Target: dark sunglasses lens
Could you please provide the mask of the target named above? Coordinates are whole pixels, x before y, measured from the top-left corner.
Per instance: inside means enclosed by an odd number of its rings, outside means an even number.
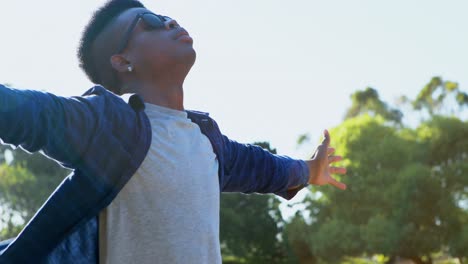
[[[142,18],[147,25],[155,29],[164,27],[164,21],[161,20],[161,18],[153,14],[146,14],[142,16]]]

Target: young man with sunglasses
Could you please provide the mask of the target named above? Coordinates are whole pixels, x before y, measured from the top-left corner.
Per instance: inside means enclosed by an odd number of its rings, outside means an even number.
[[[221,263],[219,239],[219,196],[221,191],[251,193],[274,193],[288,200],[309,183],[317,185],[331,184],[344,190],[346,186],[331,177],[331,173],[345,173],[345,169],[329,165],[342,157],[333,155],[328,132],[324,131],[324,139],[311,160],[297,160],[283,156],[274,155],[256,146],[240,144],[222,135],[215,121],[205,113],[185,110],[183,103],[183,82],[196,59],[192,38],[174,19],[148,11],[139,1],[125,0],[112,0],[97,11],[84,32],[78,54],[83,70],[96,85],[81,97],[65,98],[41,92],[17,90],[0,86],[0,137],[4,142],[19,146],[29,151],[42,151],[65,166],[74,170],[61,184],[15,240],[0,244],[0,263]]]

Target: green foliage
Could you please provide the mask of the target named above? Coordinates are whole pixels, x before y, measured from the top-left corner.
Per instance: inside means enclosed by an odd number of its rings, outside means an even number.
[[[465,137],[461,136],[468,127],[468,123],[451,118],[438,117],[420,126],[415,133],[401,132],[395,128],[389,127],[364,116],[346,122],[335,130],[345,130],[337,134],[334,141],[342,148],[349,154],[349,179],[354,179],[350,184],[352,191],[345,195],[334,191],[326,194],[330,199],[343,200],[345,204],[339,203],[334,210],[344,210],[333,215],[336,218],[350,221],[361,226],[361,235],[368,253],[378,253],[402,256],[424,256],[440,249],[447,243],[447,234],[455,233],[449,229],[459,225],[454,217],[464,213],[459,208],[454,195],[463,190],[467,179],[461,175],[468,175],[463,162],[453,163],[467,150]],[[343,214],[348,206],[357,206],[357,208],[348,214]],[[453,174],[453,170],[446,168],[445,164],[455,165],[457,173]],[[430,137],[421,136],[420,131],[426,131],[431,130]],[[351,256],[356,252],[348,251]],[[355,121],[355,125],[346,123]],[[358,199],[359,203],[351,202]],[[446,131],[443,135],[439,131]],[[352,215],[356,213],[360,216]]]
[[[19,149],[13,150],[3,145],[0,149],[0,153],[4,153],[2,156],[0,168],[0,202],[3,213],[0,219],[0,226],[7,226],[0,230],[0,240],[2,240],[16,236],[22,228],[24,224],[32,217],[44,202],[53,190],[60,182],[69,171],[62,168],[56,163],[39,154],[29,154]],[[10,164],[7,164],[5,158],[7,152],[12,152],[14,159]],[[20,221],[14,221],[15,217],[19,217]]]
[[[414,129],[404,127],[394,118],[386,104],[380,100],[376,91],[370,88],[355,93],[352,97],[353,103],[347,114],[347,119],[339,126],[331,130],[332,143],[338,153],[346,158],[341,164],[347,167],[348,174],[340,179],[348,185],[348,189],[344,192],[330,186],[320,187],[320,192],[313,191],[311,196],[306,199],[307,209],[310,213],[310,223],[294,218],[294,228],[287,227],[288,235],[305,245],[318,262],[335,263],[348,263],[351,257],[380,254],[390,257],[400,256],[412,259],[419,263],[430,262],[432,253],[442,251],[450,253],[459,258],[466,258],[468,253],[468,184],[468,123],[459,118],[437,115],[447,102],[447,96],[451,93],[462,93],[456,83],[443,81],[439,78],[434,78],[421,92],[416,100],[418,109],[425,109],[430,112],[430,118]],[[443,88],[436,97],[436,90]]]
[[[327,256],[323,259],[334,262],[338,260],[343,256],[348,255],[357,255],[362,252],[361,249],[363,245],[359,238],[359,227],[350,223],[346,222],[341,219],[330,219],[323,223],[310,239],[310,242],[313,247],[312,249],[315,256]]]
[[[6,164],[2,164],[0,167],[0,200],[3,206],[7,207],[11,210],[20,213],[24,217],[26,217],[32,206],[30,201],[27,198],[29,193],[31,193],[35,191],[34,185],[37,183],[36,178],[28,170],[23,167],[17,165],[13,166],[10,166]]]
[[[454,82],[441,80],[443,79],[439,77],[434,77],[424,87],[417,96],[416,99],[411,102],[415,110],[426,110],[431,116],[436,114],[440,112],[444,106],[448,109],[448,105],[446,102],[447,98],[451,95],[455,98],[455,102],[460,106],[458,107],[468,106],[468,94],[460,90],[458,84]]]
[[[449,160],[455,161],[461,159],[463,155],[467,155],[468,145],[468,129],[466,122],[454,117],[432,116],[434,117],[420,125],[416,131],[419,140],[423,141],[428,145],[427,154],[429,159],[428,162],[433,165],[440,164],[448,161]]]
[[[459,235],[453,237],[450,241],[450,252],[453,256],[461,258],[465,257],[466,258],[467,257],[468,247],[468,222],[467,224],[466,220],[464,225],[461,229]]]
[[[344,264],[375,264],[376,262],[375,260],[373,260],[365,258],[356,258],[348,257],[339,263]],[[381,262],[377,262],[378,263],[383,263]]]
[[[290,247],[294,257],[296,258],[294,263],[317,263],[317,260],[312,251],[310,244],[310,238],[313,232],[312,228],[304,228],[307,224],[304,220],[304,218],[298,211],[292,219],[286,226],[284,230],[284,235],[288,244]]]
[[[364,114],[379,115],[383,117],[387,120],[396,122],[397,123],[401,123],[403,115],[399,110],[390,108],[387,104],[380,99],[378,93],[375,89],[369,87],[362,91],[357,91],[351,95],[352,103],[346,114],[346,119],[358,116]]]
[[[6,214],[1,218],[5,217],[4,218],[8,220],[4,221],[5,224],[6,222],[6,227],[1,230],[0,233],[0,241],[6,240],[6,239],[14,237],[21,231],[22,227],[22,225],[15,224],[12,219],[12,216],[10,215],[6,215]]]
[[[277,223],[280,214],[277,202],[273,196],[265,195],[222,194],[221,209],[221,220],[220,240],[223,245],[223,255],[228,256],[235,256],[244,258],[247,263],[278,263],[283,258],[284,252],[282,252],[281,245],[276,236],[280,233]],[[275,217],[271,216],[276,213]]]
[[[376,215],[370,217],[367,223],[362,225],[360,228],[360,232],[363,241],[367,241],[369,243],[365,245],[365,251],[370,252],[378,252],[385,255],[390,255],[393,253],[393,249],[397,246],[398,238],[398,227],[395,222],[388,219],[382,215]]]
[[[299,136],[297,141],[297,145],[301,145],[305,143],[310,141],[310,135],[308,134],[304,134]]]

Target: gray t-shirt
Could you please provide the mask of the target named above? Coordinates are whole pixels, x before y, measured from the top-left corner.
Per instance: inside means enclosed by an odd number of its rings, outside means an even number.
[[[221,263],[219,236],[219,205],[220,193],[218,179],[218,163],[208,138],[202,134],[199,127],[188,119],[185,112],[166,108],[146,103],[145,111],[150,120],[152,128],[152,142],[148,153],[141,166],[109,206],[100,213],[99,241],[100,251],[100,263],[106,264],[151,263]],[[113,158],[110,152],[109,158]]]

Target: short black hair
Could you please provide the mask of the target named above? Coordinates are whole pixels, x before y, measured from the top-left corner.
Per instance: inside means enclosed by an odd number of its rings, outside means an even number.
[[[102,85],[107,89],[118,94],[120,91],[118,80],[115,74],[112,73],[113,77],[103,78],[103,77],[99,70],[97,58],[93,57],[93,44],[96,39],[109,24],[118,16],[125,11],[132,8],[145,8],[143,4],[136,0],[109,0],[101,7],[94,12],[92,17],[85,28],[82,34],[77,53],[79,61],[79,65],[88,77],[93,83]]]

